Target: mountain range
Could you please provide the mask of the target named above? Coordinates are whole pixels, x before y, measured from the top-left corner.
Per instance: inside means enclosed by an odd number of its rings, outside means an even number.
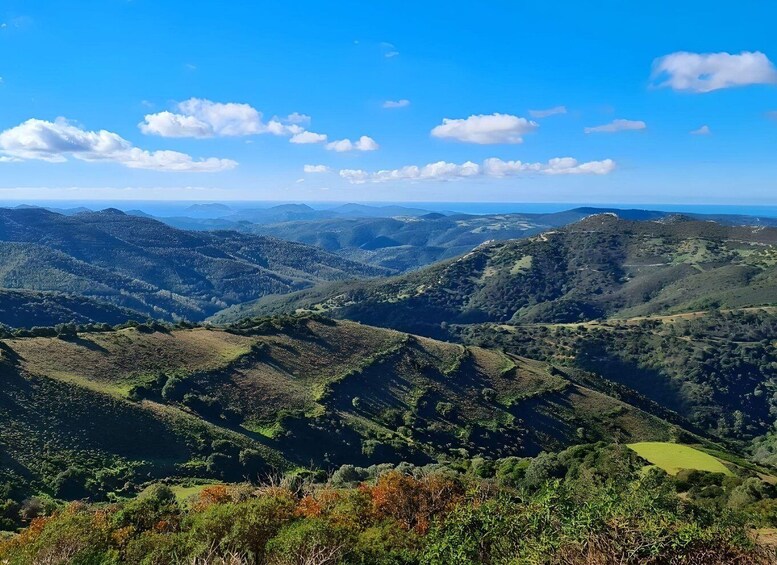
[[[441,213],[395,206],[379,207],[350,204],[327,210],[316,210],[304,205],[286,205],[228,215],[158,218],[170,225],[183,229],[200,230],[228,229],[248,233],[271,236],[316,246],[350,259],[402,272],[461,255],[486,242],[522,238],[574,223],[592,215],[610,213],[627,220],[644,221],[671,218],[673,213],[652,210],[582,207],[554,213],[466,214],[450,212]],[[729,215],[693,214],[684,217],[701,221],[713,221],[727,225],[777,226],[777,219]]]
[[[385,275],[387,270],[351,261],[317,248],[267,237],[233,232],[189,232],[176,229],[153,219],[128,215],[115,209],[64,215],[37,208],[27,209],[0,209],[0,287],[75,294],[136,311],[143,317],[201,320],[225,307],[268,294],[290,292],[319,282]]]
[[[244,316],[297,311],[305,309],[424,335],[442,336],[441,324],[492,323],[578,322],[609,317],[629,317],[717,308],[768,305],[777,302],[777,228],[733,226],[675,216],[652,221],[630,221],[608,213],[591,216],[561,229],[547,231],[531,238],[483,244],[465,255],[397,277],[372,281],[325,285],[283,297],[268,297],[251,304],[232,307],[214,317],[215,321],[226,321]]]

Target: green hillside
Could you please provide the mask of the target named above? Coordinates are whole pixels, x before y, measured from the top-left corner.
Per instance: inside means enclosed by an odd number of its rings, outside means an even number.
[[[227,229],[262,235],[266,235],[316,246],[350,259],[399,271],[407,271],[461,255],[486,242],[523,238],[579,221],[594,214],[613,213],[626,220],[662,220],[672,215],[666,212],[634,209],[630,210],[586,207],[546,214],[528,213],[488,214],[478,215],[451,213],[432,213],[398,207],[375,207],[348,205],[331,210],[317,210],[295,207],[279,207],[211,218],[185,217],[161,218],[165,223],[182,229],[203,230]],[[759,217],[715,215],[693,215],[697,220],[711,220],[730,225],[777,226],[777,219]]]
[[[291,292],[324,281],[343,280],[387,274],[386,270],[351,261],[310,246],[270,238],[230,232],[188,232],[176,229],[152,219],[127,215],[117,210],[77,214],[67,216],[35,208],[0,209],[0,287],[78,294],[135,310],[154,318],[200,320],[225,307],[267,295]]]
[[[0,325],[12,328],[50,327],[60,324],[79,324],[102,323],[113,325],[120,324],[132,319],[141,320],[145,318],[142,314],[104,302],[79,296],[48,292],[0,289]]]
[[[777,332],[777,311],[773,307],[727,311],[715,311],[622,320],[595,321],[582,324],[529,324],[520,326],[501,324],[476,324],[447,327],[450,339],[481,346],[498,348],[565,367],[576,367],[625,391],[634,391],[669,410],[680,414],[699,427],[721,437],[747,442],[772,430],[777,406],[776,386],[777,348],[773,339]]]
[[[273,297],[229,309],[213,318],[221,322],[251,313],[276,313],[306,309],[425,335],[441,336],[440,325],[491,322],[518,324],[540,322],[576,322],[609,317],[625,317],[732,307],[768,305],[777,303],[777,229],[726,225],[678,218],[643,222],[626,221],[608,214],[591,217],[565,228],[522,240],[486,244],[457,259],[428,267],[416,272],[386,280],[324,286],[285,297]]]
[[[72,338],[23,338],[0,340],[4,386],[0,395],[0,444],[4,462],[3,479],[16,487],[43,490],[61,497],[106,496],[110,492],[128,492],[149,478],[180,477],[233,480],[277,469],[410,461],[418,464],[483,456],[490,458],[533,455],[583,442],[617,439],[624,442],[667,441],[677,428],[627,403],[575,383],[573,377],[546,364],[477,347],[465,347],[352,323],[302,318],[248,321],[230,330],[200,328],[160,332],[141,327],[116,331],[84,333]]]

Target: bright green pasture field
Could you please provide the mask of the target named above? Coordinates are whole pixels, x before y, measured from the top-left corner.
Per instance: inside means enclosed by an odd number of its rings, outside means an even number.
[[[627,445],[640,456],[673,476],[683,469],[698,470],[732,475],[731,471],[724,466],[719,460],[708,454],[686,445],[666,442],[642,442]]]

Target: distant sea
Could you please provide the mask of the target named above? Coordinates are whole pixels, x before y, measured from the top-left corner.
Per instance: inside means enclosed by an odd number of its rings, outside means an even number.
[[[613,203],[609,204],[595,203],[510,203],[488,202],[355,202],[370,206],[395,205],[438,212],[452,212],[473,214],[524,213],[553,213],[580,207],[654,210],[670,212],[709,214],[727,214],[777,218],[777,205],[732,205],[702,204],[698,205],[680,204],[625,204]],[[125,200],[119,201],[59,200],[57,201],[0,201],[0,207],[13,207],[23,204],[63,209],[69,209],[81,207],[96,210],[115,208],[125,211],[130,210],[139,210],[158,217],[183,216],[190,205],[211,203],[207,201],[135,201]],[[349,202],[304,202],[258,201],[224,201],[223,204],[236,211],[254,208],[267,208],[283,204],[306,204],[315,209],[323,210],[337,207]]]

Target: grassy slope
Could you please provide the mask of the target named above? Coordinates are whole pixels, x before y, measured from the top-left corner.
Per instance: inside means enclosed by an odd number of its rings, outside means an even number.
[[[132,328],[116,332],[83,334],[71,342],[51,337],[4,340],[1,372],[6,383],[0,395],[0,443],[7,470],[35,484],[50,485],[52,477],[76,460],[94,469],[127,465],[157,476],[220,477],[205,464],[219,438],[243,449],[257,449],[267,464],[282,467],[292,464],[321,466],[406,460],[421,462],[465,455],[530,455],[583,441],[617,438],[622,441],[666,440],[670,427],[666,422],[619,401],[573,383],[545,364],[478,348],[468,348],[347,322],[333,323],[310,320],[276,321],[238,335],[220,330],[181,330],[168,333],[142,333]],[[166,398],[157,393],[164,379],[175,379],[182,393]],[[127,394],[140,384],[147,388],[143,400],[130,401]]]
[[[674,475],[683,469],[704,471],[729,475],[734,475],[720,460],[708,454],[686,445],[664,442],[642,442],[627,445],[642,458],[664,470],[668,473]]]

